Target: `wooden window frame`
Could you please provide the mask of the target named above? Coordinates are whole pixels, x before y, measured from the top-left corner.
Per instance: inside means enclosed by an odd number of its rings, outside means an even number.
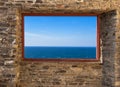
[[[75,13],[71,14],[59,13],[23,13],[21,14],[22,16],[22,60],[27,61],[39,61],[43,62],[41,61],[50,62],[62,62],[60,61],[67,62],[99,62],[100,60],[100,18],[98,14],[83,14]],[[31,58],[27,59],[29,58],[24,58],[24,16],[96,16],[97,18],[97,30],[96,34],[97,34],[96,36],[97,38],[96,44],[97,43],[96,49],[97,47],[96,54],[96,58],[94,59],[87,59],[77,58],[78,59],[74,58],[69,59],[71,58],[65,59],[59,59],[61,58],[55,59],[51,59],[53,58],[48,59],[44,58],[46,59],[38,58]]]

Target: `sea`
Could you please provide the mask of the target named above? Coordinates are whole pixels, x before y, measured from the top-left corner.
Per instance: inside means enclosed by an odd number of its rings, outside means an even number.
[[[25,47],[24,48],[24,57],[27,58],[38,58],[43,59],[41,58],[46,59],[44,58],[49,59],[55,59],[66,58],[64,59],[71,58],[77,58],[75,59],[79,58],[84,59],[84,58],[89,59],[95,59],[96,57],[96,47],[47,47],[33,46],[27,46]]]

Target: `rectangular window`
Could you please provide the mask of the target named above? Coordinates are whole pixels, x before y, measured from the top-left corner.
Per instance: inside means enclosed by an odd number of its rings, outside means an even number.
[[[99,59],[99,30],[98,17],[95,15],[89,15],[71,14],[73,15],[67,14],[34,14],[24,13],[22,16],[23,24],[22,22],[23,30],[23,59],[25,60],[29,60],[54,61],[98,61]]]

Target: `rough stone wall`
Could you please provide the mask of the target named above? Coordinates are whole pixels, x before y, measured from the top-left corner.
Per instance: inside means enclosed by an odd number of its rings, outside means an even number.
[[[23,71],[20,73],[18,85],[21,87],[85,87],[89,86],[90,87],[94,87],[99,86],[97,87],[102,87],[101,84],[101,66],[98,64],[93,64],[75,63],[54,62],[50,63],[41,63],[35,62],[37,63],[31,62],[22,62],[21,65],[25,67],[21,67],[20,71]]]
[[[0,0],[0,87],[120,87],[120,33],[120,1],[118,0],[66,0],[68,1],[62,0]],[[95,13],[100,15],[100,22],[101,20],[100,27],[101,49],[101,58],[103,59],[103,63],[102,64],[98,62],[94,63],[93,61],[92,63],[86,62],[87,63],[79,62],[45,62],[23,61],[22,58],[22,39],[21,41],[22,32],[21,21],[22,23],[21,14],[25,12],[32,13],[87,13]]]
[[[120,10],[118,10],[117,15],[118,13],[117,17],[117,21],[116,28],[117,26],[116,31],[116,38],[115,36],[116,47],[115,60],[114,59],[115,63],[114,62],[115,66],[115,87],[119,87],[120,85]],[[119,4],[120,4],[120,2],[116,2]],[[119,7],[120,9],[120,6]]]
[[[102,66],[103,70],[102,71],[103,75],[103,79],[102,81],[103,85],[114,87],[115,75],[114,71],[115,69],[114,64],[115,60],[114,62],[115,54],[115,49],[116,51],[115,44],[115,38],[116,24],[118,19],[117,18],[117,12],[115,11],[111,11],[109,12],[103,13],[100,15],[101,23],[100,28],[101,26],[100,30],[101,38],[102,46],[102,50],[103,64],[103,68]]]
[[[15,43],[16,35],[16,15],[15,17],[16,12],[16,8],[11,8],[7,7],[4,0],[2,1],[0,1],[0,87],[6,87],[6,85],[9,85],[9,87],[13,87],[15,86],[16,76],[16,66],[18,65],[16,65],[14,60],[16,59],[16,49],[15,45],[18,43]]]

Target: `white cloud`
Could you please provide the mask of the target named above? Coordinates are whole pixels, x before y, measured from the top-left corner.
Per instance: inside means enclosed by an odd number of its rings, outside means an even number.
[[[55,36],[51,34],[50,35],[48,34],[37,34],[33,33],[25,32],[25,46],[95,46],[95,42],[94,44],[93,41],[91,41],[87,42],[89,41],[82,38],[79,38],[79,41],[77,36],[77,39],[76,36],[68,36],[70,35],[66,36],[60,36],[62,35]],[[91,42],[93,43],[90,43]]]

